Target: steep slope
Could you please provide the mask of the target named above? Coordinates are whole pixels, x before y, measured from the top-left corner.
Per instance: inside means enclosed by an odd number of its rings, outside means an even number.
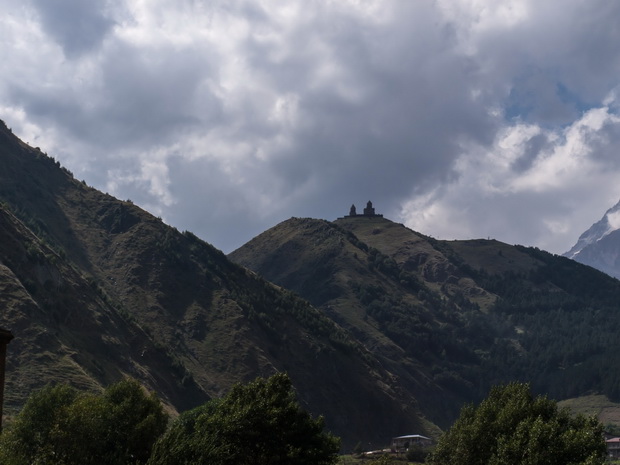
[[[382,445],[393,435],[413,430],[432,435],[434,426],[421,417],[413,394],[350,334],[305,301],[234,264],[220,252],[188,232],[181,233],[129,202],[122,202],[85,185],[43,153],[20,142],[4,125],[0,125],[0,282],[2,305],[0,325],[13,331],[16,339],[9,345],[8,412],[14,412],[34,388],[51,381],[64,381],[95,390],[126,375],[133,376],[161,395],[172,411],[186,409],[225,392],[233,383],[287,370],[303,403],[312,413],[325,415],[328,427],[342,437],[346,449],[359,442]]]
[[[616,278],[620,278],[620,202],[608,210],[603,217],[580,236],[576,244],[567,252],[564,255],[579,262],[596,268]]]
[[[351,332],[416,394],[426,415],[444,427],[453,420],[462,402],[481,399],[492,384],[518,379],[532,382],[535,389],[558,398],[572,397],[593,390],[617,399],[620,394],[619,378],[607,369],[618,365],[613,354],[620,350],[615,324],[620,324],[620,286],[618,282],[591,268],[539,250],[484,240],[438,242],[381,217],[357,216],[331,221],[292,218],[263,233],[230,255],[231,259],[302,295]]]
[[[6,400],[8,411],[14,411],[33,389],[47,383],[69,381],[81,388],[92,389],[112,382],[125,375],[139,378],[151,386],[156,386],[164,398],[174,405],[185,408],[206,395],[193,383],[185,383],[175,374],[175,360],[154,343],[128,315],[115,309],[100,289],[69,265],[64,258],[43,243],[5,208],[0,208],[0,296],[2,312],[0,319],[2,326],[11,329],[16,336],[9,348]]]

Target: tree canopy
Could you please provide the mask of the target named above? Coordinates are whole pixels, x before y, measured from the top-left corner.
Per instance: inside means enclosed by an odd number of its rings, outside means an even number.
[[[429,459],[430,463],[436,465],[539,465],[596,465],[604,463],[606,449],[603,434],[603,427],[595,417],[572,416],[567,409],[558,408],[557,403],[543,396],[533,397],[527,384],[512,383],[505,386],[494,387],[487,398],[476,408],[472,404],[463,408],[459,418],[440,440]]]
[[[148,465],[180,465],[190,463],[207,463],[217,465],[300,464],[325,465],[335,463],[339,447],[339,440],[325,430],[323,417],[314,418],[299,406],[289,377],[285,374],[277,374],[267,379],[259,378],[245,385],[236,384],[227,395],[221,399],[211,401],[180,416],[156,445]]]
[[[154,443],[165,430],[168,419],[164,413],[159,399],[153,394],[147,394],[135,380],[124,380],[107,388],[102,394],[82,393],[66,385],[48,386],[32,394],[22,410],[0,436],[0,463],[7,465],[39,464],[44,465],[101,465],[144,464],[148,460]]]

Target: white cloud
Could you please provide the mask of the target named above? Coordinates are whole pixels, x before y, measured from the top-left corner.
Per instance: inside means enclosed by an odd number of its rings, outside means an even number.
[[[528,237],[531,245],[537,245],[557,253],[567,251],[575,240],[574,223],[588,213],[580,225],[585,230],[602,209],[606,209],[606,201],[620,196],[620,188],[614,180],[619,171],[609,172],[610,163],[603,155],[592,156],[592,152],[599,148],[599,142],[613,136],[616,143],[620,141],[615,134],[620,128],[620,119],[604,107],[590,110],[567,128],[547,129],[537,125],[519,123],[508,125],[498,132],[496,140],[490,147],[468,147],[454,165],[455,181],[445,185],[431,196],[424,194],[404,204],[401,214],[406,223],[415,229],[432,232],[449,239],[492,236],[510,243],[523,243],[522,237]],[[531,152],[531,142],[536,138],[542,138],[543,142]],[[521,169],[518,162],[525,158],[530,158],[527,169]],[[600,205],[598,209],[591,210],[597,201]]]
[[[607,214],[607,218],[609,225],[612,230],[615,230],[620,229],[620,211],[617,211]]]

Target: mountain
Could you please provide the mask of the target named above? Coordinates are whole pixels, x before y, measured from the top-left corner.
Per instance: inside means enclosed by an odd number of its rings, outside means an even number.
[[[610,208],[600,220],[594,224],[580,236],[576,244],[567,252],[564,255],[579,262],[596,268],[616,278],[620,278],[620,201],[614,207]]]
[[[616,330],[620,322],[620,283],[603,273],[568,259],[533,248],[509,245],[493,240],[441,241],[425,236],[380,216],[356,215],[329,221],[304,218],[291,218],[266,231],[229,255],[232,260],[249,268],[269,280],[298,293],[352,334],[417,398],[424,414],[442,427],[450,426],[463,403],[480,400],[492,385],[513,380],[529,381],[536,392],[548,394],[557,399],[565,399],[593,392],[602,393],[614,400],[620,399],[620,363],[616,360],[620,345]]]
[[[223,253],[188,232],[180,232],[128,201],[120,201],[77,180],[54,159],[18,140],[2,122],[0,130],[0,325],[16,335],[8,347],[5,413],[15,414],[32,390],[51,382],[67,382],[84,389],[97,390],[128,375],[157,392],[172,413],[191,408],[228,390],[233,384],[280,371],[288,371],[303,406],[315,414],[324,414],[328,428],[343,438],[343,447],[349,449],[359,442],[368,445],[383,445],[393,436],[413,432],[435,436],[439,430],[421,414],[416,397],[354,334],[292,292],[273,284],[229,260]]]

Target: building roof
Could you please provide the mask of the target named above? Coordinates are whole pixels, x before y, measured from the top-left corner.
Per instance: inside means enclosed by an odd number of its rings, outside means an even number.
[[[430,438],[417,434],[413,434],[415,435],[406,435],[392,438],[395,439],[414,439],[412,438],[425,439],[430,440]]]

